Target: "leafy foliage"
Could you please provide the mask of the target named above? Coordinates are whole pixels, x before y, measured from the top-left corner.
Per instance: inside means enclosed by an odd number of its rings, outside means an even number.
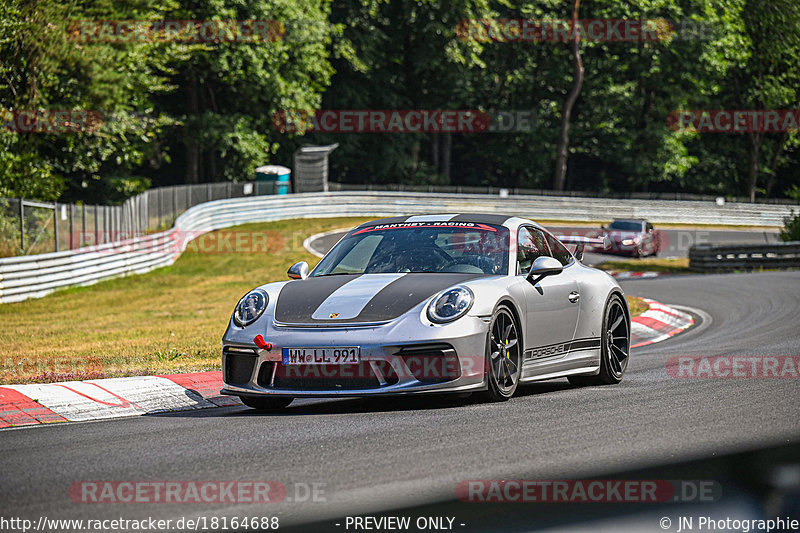
[[[81,133],[17,133],[0,127],[0,196],[96,203],[117,202],[148,184],[252,179],[255,167],[270,162],[291,166],[293,151],[302,144],[341,144],[330,160],[332,178],[353,183],[457,184],[547,188],[551,185],[561,112],[573,75],[568,42],[498,42],[465,38],[457,29],[470,19],[570,19],[572,3],[559,0],[512,2],[505,0],[117,0],[6,0],[0,4],[0,112],[49,109],[96,110],[104,116],[103,128]],[[733,196],[783,196],[800,182],[799,132],[702,133],[670,130],[666,117],[680,109],[800,109],[800,5],[794,0],[649,0],[638,2],[581,0],[581,19],[673,20],[673,32],[656,41],[581,41],[585,79],[571,116],[567,188],[603,192],[632,191],[675,191]],[[321,109],[457,109],[525,111],[534,115],[534,128],[492,133],[280,133],[271,122],[277,111]],[[70,23],[103,20],[279,20],[285,29],[282,39],[256,42],[174,42],[142,39],[124,43],[76,41]]]
[[[780,234],[780,239],[787,242],[790,241],[800,241],[800,213],[795,213],[793,210],[791,216],[784,218],[784,227]]]

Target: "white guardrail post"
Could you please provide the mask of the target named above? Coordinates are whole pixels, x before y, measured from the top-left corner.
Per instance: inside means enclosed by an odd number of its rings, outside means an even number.
[[[296,218],[316,218],[354,216],[389,216],[432,213],[497,212],[543,220],[598,221],[621,217],[644,218],[654,223],[677,223],[780,227],[793,209],[800,212],[800,206],[730,203],[720,206],[706,201],[663,201],[543,196],[495,196],[476,194],[381,192],[360,191],[257,196],[212,201],[195,205],[179,216],[171,230],[127,240],[61,252],[0,259],[0,303],[10,303],[43,296],[59,288],[90,284],[113,277],[144,272],[173,263],[191,239],[210,231],[246,223],[272,221]]]

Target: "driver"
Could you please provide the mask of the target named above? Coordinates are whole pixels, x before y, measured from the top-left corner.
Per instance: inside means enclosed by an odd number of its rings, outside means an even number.
[[[435,234],[427,235],[423,233],[414,231],[408,233],[404,230],[397,230],[397,234],[388,237],[381,243],[380,250],[369,269],[370,272],[426,272],[437,271],[442,262],[440,256],[444,253],[434,242]]]
[[[414,231],[406,241],[403,251],[396,255],[395,264],[398,272],[434,272],[439,270],[443,265],[442,256],[447,254],[435,243],[436,234],[432,232],[422,232]]]

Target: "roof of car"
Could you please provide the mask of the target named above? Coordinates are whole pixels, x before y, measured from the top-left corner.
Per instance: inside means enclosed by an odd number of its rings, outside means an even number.
[[[467,222],[487,224],[502,225],[514,217],[506,215],[490,214],[471,214],[441,214],[391,217],[370,221],[359,225],[358,228],[370,227],[378,225],[407,223],[416,222]]]

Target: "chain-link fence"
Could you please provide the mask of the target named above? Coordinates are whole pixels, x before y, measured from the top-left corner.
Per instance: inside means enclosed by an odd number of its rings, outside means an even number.
[[[36,202],[22,199],[0,198],[0,257],[48,253],[119,241],[172,227],[177,216],[192,206],[209,201],[263,194],[275,194],[274,182],[257,182],[237,183],[227,182],[161,187],[148,190],[116,206]]]

